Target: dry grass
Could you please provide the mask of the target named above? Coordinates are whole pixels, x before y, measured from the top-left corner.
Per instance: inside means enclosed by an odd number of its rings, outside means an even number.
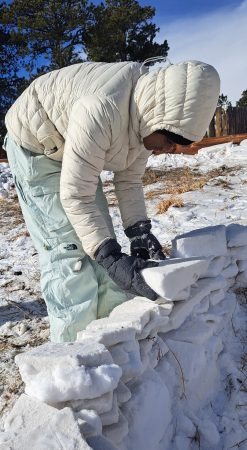
[[[0,197],[0,212],[1,210],[0,219],[0,227],[2,228],[7,225],[9,229],[12,227],[18,226],[20,224],[24,222],[24,221],[19,203],[17,198],[11,199],[1,199]]]
[[[171,242],[169,243],[168,243],[162,246],[162,250],[165,255],[169,257],[171,256],[172,250],[172,246]]]
[[[166,212],[169,208],[171,206],[179,208],[184,206],[184,202],[179,198],[175,196],[171,196],[170,198],[165,200],[161,200],[158,204],[157,209],[157,214],[162,214]]]
[[[215,178],[225,176],[237,170],[237,168],[228,168],[224,167],[212,170],[204,174],[186,167],[187,168],[179,168],[162,170],[147,168],[143,178],[143,184],[146,185],[162,182],[163,186],[160,188],[150,191],[145,195],[146,199],[152,199],[160,195],[169,194],[175,196],[187,192],[201,189],[211,180]],[[216,180],[216,185],[220,185],[226,188],[231,188],[225,179]]]

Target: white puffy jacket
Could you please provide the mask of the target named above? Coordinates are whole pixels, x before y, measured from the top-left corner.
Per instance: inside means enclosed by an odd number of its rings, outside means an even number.
[[[61,186],[61,201],[67,215],[79,237],[86,252],[92,257],[100,244],[106,239],[110,237],[110,233],[95,202],[95,194],[100,173],[104,169],[114,171],[114,182],[124,227],[146,218],[146,211],[141,179],[143,175],[149,153],[143,146],[143,137],[147,136],[158,129],[166,129],[193,141],[200,140],[204,135],[215,109],[219,93],[219,78],[215,69],[207,64],[196,61],[189,61],[141,74],[141,64],[132,62],[112,63],[81,63],[51,72],[36,79],[15,102],[8,112],[6,118],[6,126],[13,139],[20,145],[34,152],[46,154],[49,158],[62,161]]]

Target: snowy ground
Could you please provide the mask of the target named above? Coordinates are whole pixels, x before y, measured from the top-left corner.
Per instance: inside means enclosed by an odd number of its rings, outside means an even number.
[[[144,182],[148,214],[152,218],[153,230],[163,245],[165,251],[169,254],[171,239],[177,235],[195,229],[211,225],[235,223],[247,225],[246,197],[247,187],[247,143],[243,142],[242,146],[234,146],[227,144],[201,150],[198,155],[193,156],[175,155],[150,157]],[[24,225],[7,164],[0,164],[0,205],[1,209],[0,264],[0,347],[1,351],[0,370],[0,387],[1,393],[0,412],[4,414],[24,389],[14,362],[14,355],[30,347],[39,345],[49,338],[49,328],[45,307],[39,288],[39,269],[36,254]],[[232,445],[222,448],[247,448],[247,438],[243,431],[247,429],[246,396],[247,388],[246,315],[247,291],[242,289],[237,292],[238,303],[234,311],[231,330],[223,330],[225,346],[225,376],[223,381],[225,394],[216,399],[214,406],[216,413],[208,410],[203,414],[204,419],[219,416],[224,409],[225,422],[218,422],[218,433],[225,434],[232,433]],[[117,236],[125,251],[128,251],[128,242],[124,235],[112,185],[112,174],[103,172],[103,179]],[[194,433],[190,438],[192,449],[203,448],[199,433]]]

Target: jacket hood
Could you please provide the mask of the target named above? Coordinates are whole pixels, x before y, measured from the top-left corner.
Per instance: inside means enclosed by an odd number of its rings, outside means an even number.
[[[160,129],[164,129],[181,136],[191,141],[198,141],[202,139],[212,118],[217,105],[218,98],[220,91],[220,81],[219,76],[214,67],[205,63],[198,61],[186,61],[155,70],[141,76],[137,83],[134,93],[134,100],[137,117],[139,124],[139,134],[141,139]]]

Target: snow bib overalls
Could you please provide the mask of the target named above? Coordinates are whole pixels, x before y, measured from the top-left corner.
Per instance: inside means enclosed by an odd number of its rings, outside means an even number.
[[[5,146],[10,167],[13,175],[20,204],[26,224],[34,245],[39,255],[41,274],[41,288],[47,307],[50,323],[51,340],[55,342],[74,341],[76,337],[77,331],[84,329],[88,323],[95,319],[107,316],[113,308],[127,299],[126,294],[110,279],[105,271],[85,253],[79,240],[62,207],[59,194],[60,186],[60,176],[62,163],[49,159],[45,156],[30,152],[17,144],[7,135],[5,139]],[[96,196],[96,202],[102,214],[113,237],[115,237],[113,226],[105,196],[103,192],[101,180],[99,180]]]

